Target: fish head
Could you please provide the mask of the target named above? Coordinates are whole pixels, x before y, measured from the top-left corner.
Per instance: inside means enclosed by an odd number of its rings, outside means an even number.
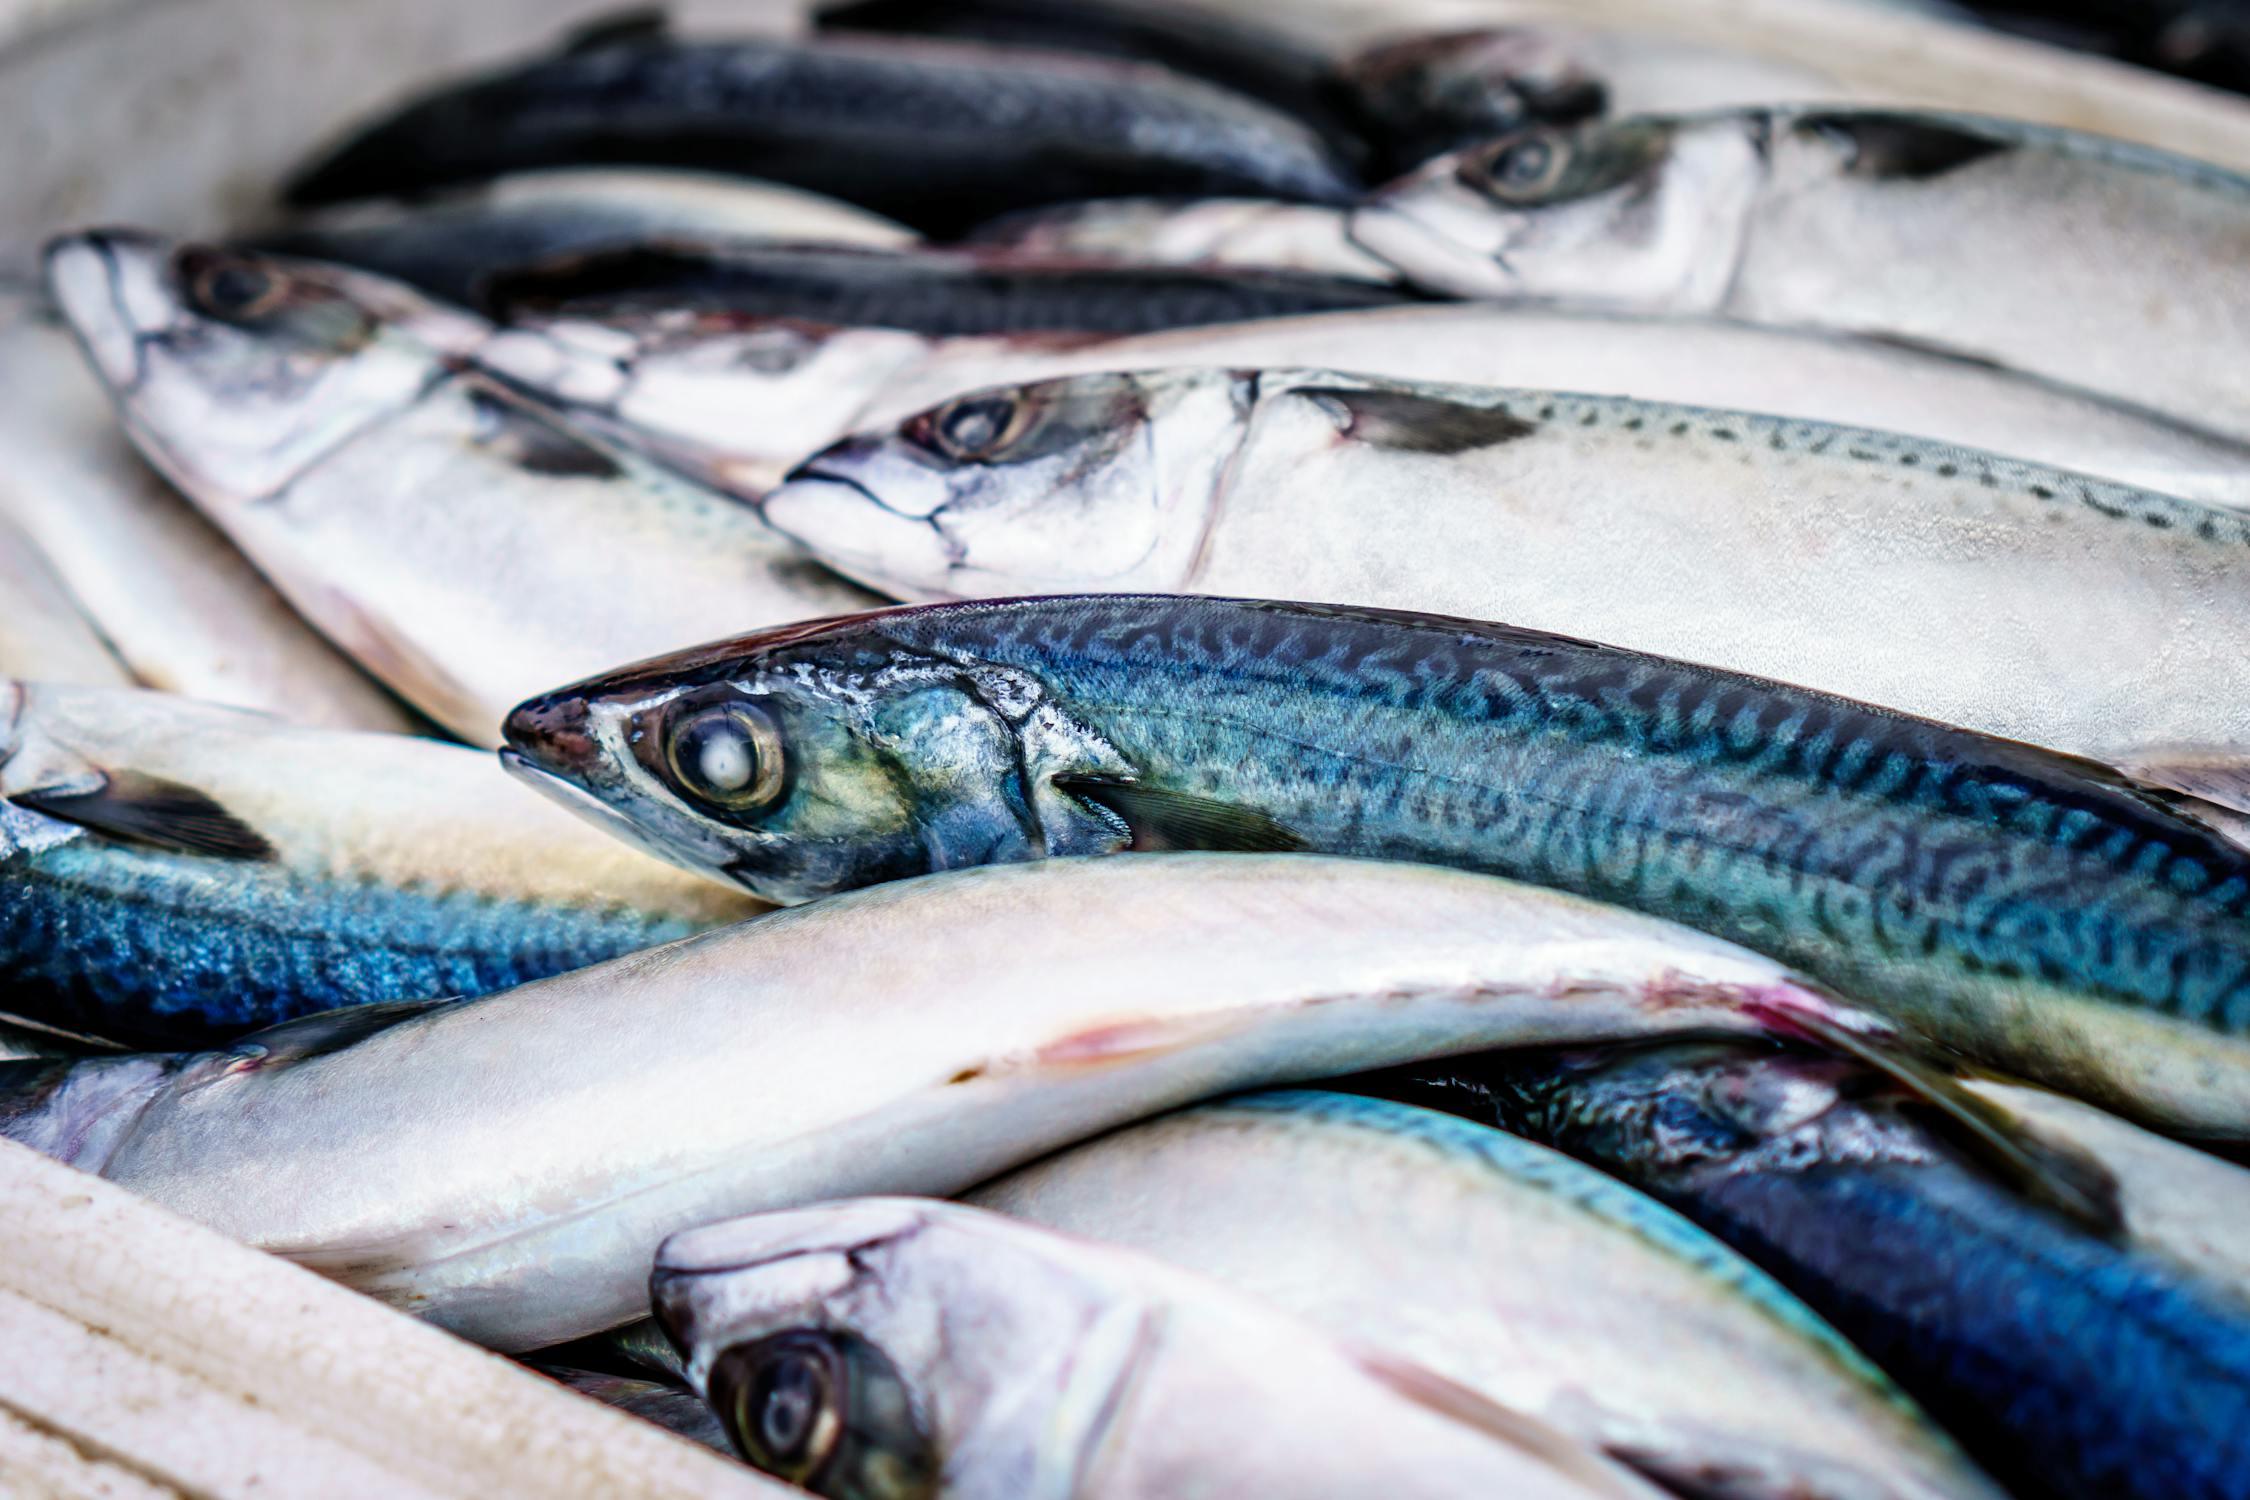
[[[1166,590],[1184,587],[1196,563],[1205,526],[1246,429],[1257,383],[1245,373],[1220,368],[1081,375],[967,391],[887,429],[847,437],[798,466],[763,505],[768,522],[838,571],[895,598],[936,599],[1047,592]]]
[[[1029,675],[913,643],[892,634],[891,623],[962,605],[816,620],[694,648],[544,694],[516,708],[504,725],[506,764],[560,801],[658,855],[786,906],[851,888],[947,869],[1056,855],[1110,853],[1131,841],[1115,819],[1053,784],[1057,773],[1114,774],[1126,769],[1102,739],[1059,708]]]
[[[1350,218],[1352,241],[1427,289],[1468,297],[1568,298],[1649,311],[1709,311],[1730,281],[1750,200],[1764,176],[1767,128],[1761,115],[1683,119],[1652,117],[1537,127],[1439,157],[1377,192]]]
[[[933,1495],[982,1478],[1009,1481],[995,1492],[1044,1496],[1076,1492],[1061,1478],[1082,1473],[1098,1450],[1150,1339],[1147,1304],[1101,1277],[1102,1251],[1087,1245],[1085,1266],[1051,1252],[1048,1243],[1075,1244],[962,1205],[902,1199],[864,1199],[758,1215],[680,1233],[660,1248],[651,1282],[656,1315],[686,1356],[688,1374],[751,1464],[825,1496]]]
[[[1374,45],[1345,60],[1339,78],[1359,113],[1380,124],[1397,166],[1412,167],[1436,152],[1491,139],[1542,122],[1573,122],[1602,114],[1608,93],[1598,73],[1587,65],[1573,39],[1563,33],[1534,27],[1502,27],[1473,30],[1418,33]]]
[[[275,494],[312,463],[379,416],[412,401],[440,370],[439,351],[475,340],[483,325],[384,280],[361,273],[119,230],[93,230],[52,241],[46,252],[47,286],[142,449],[180,486],[204,502],[257,500]]]

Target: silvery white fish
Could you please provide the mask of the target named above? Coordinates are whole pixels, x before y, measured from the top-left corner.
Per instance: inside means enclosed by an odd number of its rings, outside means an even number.
[[[1714,1484],[1741,1500],[1893,1500],[1998,1494],[1888,1380],[1789,1293],[1687,1220],[1567,1157],[1476,1123],[1399,1103],[1334,1093],[1282,1091],[1220,1101],[1129,1127],[1031,1165],[965,1196],[968,1202],[1044,1226],[1143,1252],[1265,1300],[1355,1347],[1383,1349],[1692,1490]]]
[[[485,325],[370,275],[97,231],[60,240],[49,250],[49,280],[137,442],[326,634],[402,695],[467,740],[493,744],[502,715],[520,697],[566,676],[740,628],[744,621],[779,621],[861,607],[866,597],[811,570],[749,510],[577,437],[527,399],[457,369],[455,356],[487,335]]]
[[[0,453],[0,510],[42,550],[60,580],[140,684],[335,728],[406,731],[415,723],[408,712],[305,623],[227,540],[138,458],[117,430],[110,404],[64,327],[31,298],[0,299]]]
[[[108,686],[131,686],[131,676],[64,586],[35,544],[0,513],[0,676],[31,676],[50,680]]]
[[[1343,1347],[1273,1310],[1152,1259],[1060,1235],[954,1203],[869,1197],[718,1223],[672,1237],[661,1250],[651,1284],[660,1316],[690,1355],[689,1370],[752,1465],[835,1500],[881,1495],[891,1500],[1171,1500],[1248,1495],[1442,1497],[1492,1493],[1532,1500],[1655,1500],[1663,1491],[1548,1428],[1404,1362]]]
[[[1154,856],[985,868],[863,890],[486,998],[401,1014],[366,1009],[277,1028],[223,1052],[10,1065],[0,1086],[0,1132],[496,1348],[537,1348],[629,1321],[645,1309],[648,1259],[663,1236],[713,1218],[857,1192],[955,1192],[1075,1139],[1211,1094],[1498,1046],[1821,1024],[1877,1028],[1765,959],[1667,924],[1507,882],[1421,867],[1301,856]]]
[[[406,281],[442,299],[476,306],[483,284],[494,272],[529,262],[653,239],[718,240],[745,238],[896,248],[914,242],[912,231],[864,210],[796,188],[703,172],[644,169],[554,169],[518,173],[425,200],[352,205],[323,211],[248,241],[257,250],[346,263]]]
[[[904,421],[924,409],[979,388],[1082,374],[1195,366],[1270,368],[1323,364],[1381,378],[1601,393],[1860,425],[1996,452],[2215,504],[2250,505],[2250,449],[2077,393],[1940,355],[1870,340],[1704,319],[1585,314],[1490,303],[1279,318],[1113,339],[1006,336],[930,339],[888,328],[811,327],[790,319],[702,319],[691,316],[543,320],[502,330],[479,354],[488,367],[556,402],[615,441],[637,447],[705,483],[756,499],[824,441]]]
[[[0,681],[0,987],[9,1010],[34,1021],[143,1045],[208,1045],[311,1012],[365,1003],[488,993],[755,915],[762,904],[637,853],[514,784],[485,754],[412,737],[315,729],[161,694]]]
[[[2198,745],[2235,753],[2250,742],[2250,576],[2250,520],[2239,513],[1915,439],[1741,413],[1518,390],[1378,382],[1313,370],[1205,370],[1083,377],[975,392],[817,455],[762,504],[767,519],[833,566],[898,598],[974,597],[1084,590],[1151,590],[1340,601],[1496,620],[1762,676],[2080,754]]]
[[[1354,239],[1422,285],[1463,295],[1553,298],[1642,311],[1720,314],[1753,322],[1815,326],[1915,340],[2092,390],[2237,438],[2250,437],[2250,299],[2241,294],[2242,265],[2250,258],[2250,179],[2201,163],[2092,136],[1968,116],[1815,107],[1648,117],[1531,133],[1438,160],[1377,194],[1353,219]]]

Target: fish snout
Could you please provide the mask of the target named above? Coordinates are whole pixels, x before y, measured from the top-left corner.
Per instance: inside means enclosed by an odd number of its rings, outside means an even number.
[[[179,304],[170,265],[170,244],[155,236],[133,229],[97,228],[56,236],[42,253],[47,291],[78,337],[103,380],[114,389],[130,389],[139,378],[141,338],[170,326],[178,316]]]
[[[503,723],[502,736],[506,746],[501,755],[511,769],[526,768],[580,783],[601,759],[601,751],[593,733],[588,699],[575,691],[561,691],[532,698],[514,708]]]

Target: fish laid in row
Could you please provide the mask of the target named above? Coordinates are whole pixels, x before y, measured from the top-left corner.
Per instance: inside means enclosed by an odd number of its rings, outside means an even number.
[[[2241,268],[2250,255],[2250,180],[2217,167],[2103,138],[1982,117],[1809,107],[1631,119],[1532,132],[1440,159],[1381,191],[1353,217],[1353,238],[1423,286],[1455,295],[1553,298],[1624,310],[1698,314],[1902,337],[2100,393],[2238,439],[2250,438],[2250,301],[2241,294]]]
[[[137,444],[330,637],[431,717],[472,743],[493,744],[508,706],[553,681],[743,627],[866,606],[870,596],[811,567],[750,509],[575,433],[536,403],[462,367],[462,353],[490,335],[488,324],[365,273],[166,242],[122,232],[91,232],[59,241],[49,252],[49,280]]]
[[[1842,1007],[1768,960],[1692,932],[1557,894],[1457,872],[1357,860],[1184,855],[973,870],[843,896],[481,999],[430,1006],[361,1007],[276,1028],[221,1051],[0,1064],[0,1132],[496,1349],[534,1349],[624,1323],[644,1313],[649,1260],[663,1236],[728,1215],[875,1191],[951,1194],[1082,1137],[1219,1093],[1498,1047],[1813,1028],[1880,1038],[1881,1022]]]
[[[893,597],[918,600],[1100,590],[1311,598],[1495,620],[1751,673],[2074,753],[2150,760],[2196,747],[2218,758],[2250,748],[2250,656],[2235,647],[2250,629],[2250,515],[1923,440],[1760,415],[1536,391],[1378,382],[1322,371],[1217,369],[1102,375],[973,392],[814,456],[761,506],[768,520],[832,566]]]
[[[1278,848],[1429,862],[1496,873],[1678,921],[1771,954],[1937,1044],[2180,1132],[2242,1139],[2250,1127],[2250,851],[2103,765],[1789,685],[1510,626],[1359,608],[1168,596],[1069,596],[894,610],[716,642],[541,696],[509,719],[510,760],[583,809],[778,903],[956,866],[1167,847]]]
[[[321,730],[159,694],[0,681],[0,1010],[50,1025],[147,1046],[210,1045],[313,1012],[368,1003],[483,994],[571,970],[757,913],[761,903],[632,851],[512,784],[484,754],[406,736]]]
[[[525,317],[479,346],[478,363],[620,443],[639,448],[702,483],[756,500],[793,466],[834,439],[894,427],[973,391],[1083,375],[1196,367],[1282,371],[1326,366],[1393,381],[1595,393],[1873,429],[1994,453],[2209,503],[2250,506],[2250,449],[2074,392],[1936,354],[1871,340],[1702,319],[1589,314],[1495,304],[1467,303],[1268,319],[1122,338],[977,333],[943,338],[905,331],[890,307],[873,327],[812,326],[796,316],[757,319],[603,309]],[[986,558],[971,538],[963,564],[1005,572],[1018,592],[1055,583],[1028,537],[1010,535],[1014,569]],[[917,598],[958,591],[907,570],[893,581]],[[1075,488],[1051,493],[1044,505],[1082,507],[1089,497]],[[948,297],[946,318],[960,316],[962,302]]]
[[[1139,1250],[1269,1302],[1356,1348],[1380,1350],[1432,1370],[1497,1403],[1536,1416],[1691,1493],[1719,1492],[1740,1500],[1959,1500],[1996,1493],[1895,1387],[1796,1299],[1709,1235],[1608,1177],[1557,1153],[1468,1120],[1374,1098],[1295,1091],[1243,1096],[1137,1124],[1029,1166],[965,1195],[968,1202],[1064,1232]]]
[[[1428,1498],[1494,1493],[1532,1500],[1660,1500],[1670,1493],[1550,1428],[1407,1363],[1344,1348],[1281,1314],[1152,1258],[1068,1238],[957,1204],[874,1197],[745,1218],[681,1233],[665,1244],[651,1282],[660,1316],[689,1356],[689,1371],[753,1465],[832,1500],[993,1500],[1033,1494],[1088,1500],[1199,1500],[1247,1494]]]

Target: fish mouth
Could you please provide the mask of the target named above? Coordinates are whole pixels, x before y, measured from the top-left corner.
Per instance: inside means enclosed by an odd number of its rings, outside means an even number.
[[[1428,290],[1464,297],[1492,297],[1509,295],[1517,289],[1501,258],[1468,245],[1394,200],[1379,198],[1353,211],[1346,222],[1350,242],[1394,268],[1409,281]]]
[[[167,244],[154,236],[130,229],[96,229],[60,236],[49,242],[43,254],[45,286],[104,382],[117,392],[131,392],[143,377],[142,341],[170,326],[181,310],[173,285]]]
[[[889,506],[861,480],[812,462],[798,466],[761,501],[760,512],[771,527],[844,575],[876,591],[898,597],[925,594],[937,587],[958,560],[955,548],[941,531],[936,514],[918,518]]]

